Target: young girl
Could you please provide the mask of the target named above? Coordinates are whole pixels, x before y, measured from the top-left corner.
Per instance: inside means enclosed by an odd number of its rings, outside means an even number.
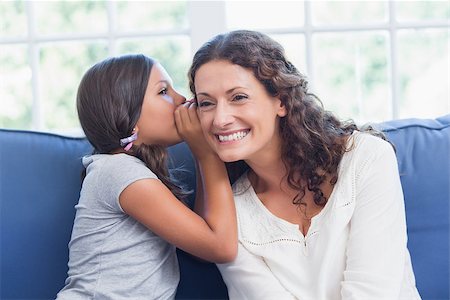
[[[178,285],[179,275],[175,246],[203,259],[219,263],[231,261],[237,253],[237,235],[235,211],[231,189],[224,164],[206,143],[197,117],[196,106],[175,91],[170,77],[159,63],[143,55],[128,55],[105,60],[91,67],[84,76],[80,84],[77,97],[77,106],[80,122],[87,138],[94,147],[94,154],[83,158],[86,174],[82,187],[69,248],[69,269],[65,287],[57,294],[57,299],[173,299]],[[166,162],[166,147],[180,142],[182,138],[187,142],[196,158],[204,190],[198,193],[203,195],[207,205],[203,219],[178,200],[184,192],[170,180]]]

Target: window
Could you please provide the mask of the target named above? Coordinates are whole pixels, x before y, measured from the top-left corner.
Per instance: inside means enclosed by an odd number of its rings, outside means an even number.
[[[284,45],[288,58],[309,78],[311,90],[319,96],[327,110],[332,110],[343,119],[351,118],[359,123],[409,117],[437,117],[450,112],[449,87],[449,33],[450,5],[447,1],[223,1],[0,1],[0,116],[0,127],[66,132],[79,129],[75,106],[76,89],[83,73],[94,63],[108,56],[134,52],[140,52],[159,59],[171,75],[177,88],[189,97],[186,74],[193,54],[202,44],[215,34],[235,29],[251,29],[265,32]]]
[[[191,55],[191,50],[187,12],[187,2],[87,1],[15,1],[7,2],[1,1],[0,6],[0,94],[2,109],[0,113],[0,127],[42,130],[70,133],[80,131],[75,106],[76,90],[83,74],[93,64],[109,56],[130,53],[143,53],[156,58],[164,65],[173,78],[175,86],[183,93],[187,93],[187,72]]]
[[[268,2],[258,3],[257,13],[251,15],[247,13],[254,8],[254,2],[226,2],[227,20],[227,29],[249,28],[267,33],[280,42],[286,49],[287,55],[297,68],[308,77],[313,91],[322,101],[326,109],[333,111],[343,119],[351,118],[360,123],[412,117],[434,118],[450,112],[449,85],[449,48],[450,2],[446,1],[308,1]]]

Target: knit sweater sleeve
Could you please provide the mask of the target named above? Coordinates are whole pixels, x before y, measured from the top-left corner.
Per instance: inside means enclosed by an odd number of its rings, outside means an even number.
[[[238,245],[238,254],[236,260],[227,264],[219,264],[218,267],[222,273],[226,272],[227,276],[223,278],[227,286],[230,300],[249,300],[253,299],[270,300],[276,299],[291,300],[298,299],[286,290],[272,272],[262,257],[251,254],[240,242]]]
[[[407,241],[404,202],[395,153],[389,144],[377,138],[369,136],[360,141],[358,152],[355,158],[355,197],[356,201],[355,208],[350,225],[350,232],[347,246],[346,265],[341,291],[342,299],[398,299],[403,278],[404,266],[407,253],[406,248]]]

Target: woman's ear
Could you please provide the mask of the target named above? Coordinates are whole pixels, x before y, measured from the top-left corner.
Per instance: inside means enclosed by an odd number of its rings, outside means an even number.
[[[285,117],[287,115],[287,111],[285,106],[282,102],[282,101],[278,99],[277,108],[278,109],[277,114],[280,117]]]

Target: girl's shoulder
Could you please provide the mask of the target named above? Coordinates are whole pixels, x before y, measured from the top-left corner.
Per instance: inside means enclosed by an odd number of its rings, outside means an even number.
[[[121,153],[119,154],[96,154],[83,157],[83,164],[86,168],[87,174],[92,173],[99,177],[104,176],[107,180],[111,181],[123,179],[130,177],[134,178],[134,177],[157,178],[157,177],[140,159],[127,154]]]
[[[146,167],[144,163],[139,159],[133,156],[122,153],[117,154],[96,154],[85,156],[82,159],[83,165],[87,168],[91,167],[96,168],[113,168],[111,169],[121,168],[125,166],[131,165],[139,167]]]
[[[156,175],[140,160],[132,156],[125,154],[97,154],[83,157],[83,163],[86,168],[86,176],[83,182],[82,195],[91,195],[86,199],[95,199],[98,206],[109,211],[119,212],[123,212],[119,203],[119,197],[123,190],[131,184],[138,180],[145,179],[158,179]]]

